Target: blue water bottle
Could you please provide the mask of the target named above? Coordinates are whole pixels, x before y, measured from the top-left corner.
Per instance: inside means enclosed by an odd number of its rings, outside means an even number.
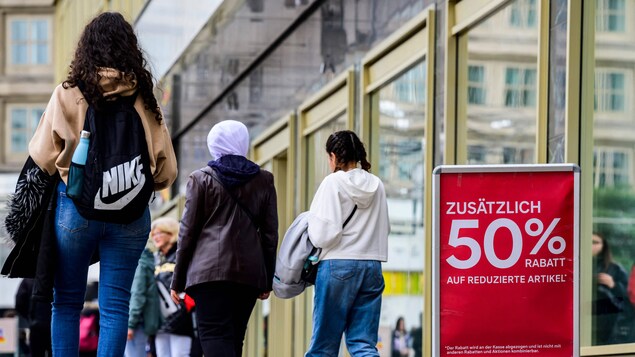
[[[80,137],[80,141],[73,154],[68,176],[66,193],[69,198],[80,198],[83,186],[84,170],[87,158],[90,136],[90,132],[82,130]]]

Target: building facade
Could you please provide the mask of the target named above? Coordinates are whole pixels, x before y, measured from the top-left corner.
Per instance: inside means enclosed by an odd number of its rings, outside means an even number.
[[[328,171],[322,145],[333,130],[349,128],[363,135],[375,172],[385,181],[391,221],[388,262],[383,265],[386,288],[382,309],[379,349],[384,356],[389,354],[390,334],[398,317],[404,316],[408,330],[422,335],[413,342],[421,345],[425,355],[431,355],[432,214],[431,177],[433,168],[441,164],[520,164],[577,163],[582,169],[580,320],[581,355],[635,353],[632,306],[628,296],[607,341],[599,338],[599,318],[592,312],[597,281],[591,246],[592,231],[601,232],[613,248],[613,260],[629,274],[634,261],[632,205],[634,177],[631,103],[634,95],[633,17],[635,2],[628,0],[451,0],[224,1],[164,74],[159,74],[163,105],[179,155],[180,176],[173,193],[182,196],[187,175],[209,160],[204,140],[213,123],[231,118],[247,123],[253,136],[252,158],[275,174],[278,191],[282,234],[295,215],[307,209],[317,186]],[[299,356],[307,347],[310,336],[311,291],[288,302],[274,298],[257,306],[246,344],[247,355]],[[157,1],[150,3],[137,21],[138,30],[150,18]],[[150,57],[161,53],[149,50]]]

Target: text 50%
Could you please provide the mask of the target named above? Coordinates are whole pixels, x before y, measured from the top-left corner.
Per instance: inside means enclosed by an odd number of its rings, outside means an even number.
[[[508,268],[516,264],[520,258],[522,252],[523,244],[522,233],[516,222],[506,218],[499,218],[490,223],[485,232],[483,243],[484,252],[487,259],[492,266],[503,269]],[[480,261],[481,255],[481,249],[479,244],[474,238],[463,236],[459,236],[461,229],[479,228],[479,220],[453,220],[450,233],[449,241],[449,245],[453,247],[466,246],[471,252],[469,258],[462,260],[457,258],[453,255],[447,258],[447,262],[453,267],[459,269],[468,269],[473,267]],[[535,218],[531,218],[525,223],[524,230],[529,236],[536,237],[540,236],[540,238],[531,250],[530,255],[536,255],[546,241],[550,253],[557,255],[563,252],[566,248],[566,241],[560,236],[550,236],[560,219],[555,217],[545,231],[542,220]],[[512,241],[512,249],[510,255],[505,259],[501,259],[495,254],[494,244],[496,233],[500,228],[505,228],[511,233]]]

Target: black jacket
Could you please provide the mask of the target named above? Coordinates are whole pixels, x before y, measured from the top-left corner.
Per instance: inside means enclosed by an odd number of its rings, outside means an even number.
[[[239,186],[229,188],[234,196],[245,208],[249,210],[257,222],[253,222],[242,208],[238,206],[230,194],[222,184],[210,175],[217,175],[209,166],[191,173],[187,185],[185,208],[181,222],[179,233],[179,243],[172,287],[176,291],[184,291],[191,286],[203,283],[217,281],[228,281],[251,286],[262,292],[271,291],[274,271],[278,238],[278,224],[276,194],[272,174],[264,170],[259,170],[256,175],[247,182]],[[255,228],[257,223],[260,229]]]
[[[42,244],[47,245],[49,241],[54,240],[54,221],[56,198],[56,186],[60,179],[58,175],[50,176],[38,167],[29,156],[19,176],[15,193],[11,196],[8,202],[9,213],[5,219],[5,226],[8,233],[15,246],[10,253],[2,268],[1,274],[13,278],[34,278],[36,274],[36,269],[41,263],[46,263],[47,269],[52,267],[47,257],[55,256],[54,252],[47,251],[45,256],[39,256],[40,249]],[[40,263],[39,259],[43,259]]]
[[[34,278],[29,310],[29,318],[32,325],[50,326],[51,310],[51,303],[53,299],[53,287],[56,261],[55,226],[56,188],[60,180],[59,175],[50,176],[38,167],[29,156],[19,176],[16,191],[9,199],[9,213],[5,220],[5,227],[15,245],[4,264],[1,273],[11,278]]]

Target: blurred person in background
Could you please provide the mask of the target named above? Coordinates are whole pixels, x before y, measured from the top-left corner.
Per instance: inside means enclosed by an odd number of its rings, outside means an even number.
[[[398,317],[395,328],[392,333],[391,350],[391,357],[406,357],[410,355],[410,351],[409,346],[411,342],[411,337],[407,331],[405,327],[405,321],[403,317]]]
[[[423,314],[419,312],[419,324],[417,327],[413,327],[410,333],[412,340],[412,348],[414,352],[414,357],[423,357],[422,351],[423,345]]]
[[[593,308],[593,327],[592,331],[593,345],[602,345],[620,343],[617,337],[617,321],[621,314],[625,313],[628,307],[626,304],[630,304],[627,297],[627,289],[628,279],[627,274],[623,267],[614,261],[608,240],[602,234],[595,232],[592,236],[593,274],[594,283]]]
[[[173,302],[169,292],[175,269],[177,246],[176,242],[179,230],[179,222],[171,217],[161,217],[152,221],[151,232],[151,238],[156,248],[154,255],[155,276],[158,292],[162,321],[155,338],[155,345],[157,357],[179,357],[190,356],[194,331],[191,311],[192,305],[187,306],[185,298],[177,303]]]
[[[128,330],[128,338],[124,355],[126,357],[146,357],[153,349],[149,344],[154,342],[154,338],[161,323],[159,300],[157,286],[154,275],[154,259],[153,254],[147,244],[142,254],[136,270],[131,290],[131,298],[129,311]]]

